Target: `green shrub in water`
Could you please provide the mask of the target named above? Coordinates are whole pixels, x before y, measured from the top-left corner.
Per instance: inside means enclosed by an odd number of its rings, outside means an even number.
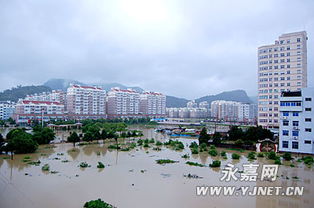
[[[49,164],[46,164],[42,166],[42,171],[49,171],[50,169],[50,168]]]
[[[92,200],[88,202],[87,202],[84,204],[84,208],[113,208],[115,207],[105,202],[100,199],[97,200]]]
[[[191,166],[204,167],[204,165],[196,162],[187,161],[186,164],[187,164]]]
[[[102,162],[98,162],[97,168],[101,168],[99,169],[105,168],[105,166]]]
[[[232,159],[234,159],[238,160],[240,157],[240,155],[236,153],[233,153],[232,155]]]
[[[208,151],[209,155],[213,156],[217,156],[218,154],[217,150],[215,149],[211,149]]]
[[[220,167],[221,165],[221,161],[217,160],[215,160],[208,166],[213,167]]]

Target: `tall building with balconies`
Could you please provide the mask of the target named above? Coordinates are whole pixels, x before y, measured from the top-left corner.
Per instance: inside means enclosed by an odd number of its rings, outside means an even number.
[[[156,117],[165,116],[166,114],[166,97],[164,94],[155,92],[145,92],[141,94],[140,95],[140,108],[139,110],[142,115],[147,116],[152,116]]]
[[[0,101],[0,120],[6,120],[13,117],[13,115],[15,111],[15,103],[14,103],[10,101]]]
[[[127,90],[116,88],[112,88],[107,94],[107,113],[109,118],[122,117],[137,117],[141,116],[139,113],[140,98],[140,94],[137,92],[131,89],[127,89]]]
[[[238,120],[238,116],[239,102],[230,101],[222,100],[211,101],[211,117],[218,119],[220,119],[226,121],[236,121]]]
[[[14,117],[17,123],[28,123],[33,120],[42,120],[46,122],[52,120],[61,120],[65,119],[64,110],[64,104],[60,103],[61,102],[42,101],[26,100],[20,99],[17,103],[15,107],[16,108],[15,112]]]
[[[299,153],[305,153],[314,154],[314,92],[314,88],[305,88],[300,91],[282,92],[280,99],[280,108],[279,106],[280,114],[279,143],[279,150],[283,151]]]
[[[106,107],[105,103],[106,95],[106,91],[101,88],[89,86],[72,85],[67,89],[66,102],[66,108],[69,118],[81,119],[90,118],[106,118]]]
[[[37,94],[27,95],[24,100],[37,101],[46,101],[55,102],[59,102],[63,104],[65,104],[66,94],[64,91],[58,90],[53,90],[50,92],[35,93]]]
[[[288,33],[280,36],[278,40],[276,40],[274,44],[262,46],[258,48],[258,125],[268,128],[279,128],[279,100],[281,92],[290,91],[301,90],[301,88],[307,87],[307,33],[303,31],[301,32]]]

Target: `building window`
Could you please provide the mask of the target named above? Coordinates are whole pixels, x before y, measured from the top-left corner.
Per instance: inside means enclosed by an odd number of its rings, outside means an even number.
[[[287,141],[282,141],[282,147],[284,148],[288,148],[289,146],[289,142]]]
[[[310,128],[305,128],[305,132],[312,132],[312,129]]]
[[[304,144],[311,144],[312,143],[311,140],[306,140],[305,139]]]
[[[293,116],[299,116],[299,113],[297,112],[293,112]]]
[[[311,111],[311,108],[305,108],[305,111]]]
[[[289,126],[289,121],[285,120],[283,122],[283,126]]]
[[[299,121],[293,121],[293,126],[299,126]]]
[[[293,141],[292,144],[292,149],[298,149],[298,142]]]
[[[311,122],[311,118],[305,118],[305,122]]]
[[[289,131],[287,130],[283,130],[282,132],[283,136],[289,136]]]
[[[305,101],[311,101],[313,99],[309,98],[305,98]]]
[[[283,112],[283,116],[289,116],[289,112]]]
[[[292,136],[299,136],[299,131],[292,131]]]
[[[297,42],[301,42],[301,38],[297,38]]]

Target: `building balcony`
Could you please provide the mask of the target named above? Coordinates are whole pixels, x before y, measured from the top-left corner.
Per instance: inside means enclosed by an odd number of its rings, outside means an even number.
[[[303,108],[302,110],[302,106],[280,106],[279,110],[282,111],[287,111],[290,112],[288,111],[292,112],[290,111],[295,112],[302,112]]]

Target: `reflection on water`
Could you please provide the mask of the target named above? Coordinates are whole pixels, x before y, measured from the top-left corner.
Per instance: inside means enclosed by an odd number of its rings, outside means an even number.
[[[100,198],[121,208],[162,207],[207,207],[241,207],[245,208],[258,207],[272,207],[276,208],[295,207],[313,207],[314,201],[313,196],[314,192],[312,182],[314,178],[313,170],[303,166],[293,168],[283,165],[279,169],[279,178],[273,183],[259,181],[255,182],[222,182],[218,179],[222,176],[220,168],[194,167],[186,165],[186,159],[180,157],[187,152],[190,156],[189,160],[207,165],[216,159],[222,160],[222,167],[229,163],[234,164],[241,169],[243,163],[247,163],[247,159],[243,156],[240,161],[230,159],[232,151],[227,152],[228,159],[223,159],[219,157],[210,157],[206,152],[198,155],[191,155],[189,147],[182,151],[175,151],[162,146],[162,151],[155,151],[151,148],[137,147],[129,152],[125,152],[106,149],[110,143],[99,141],[99,144],[95,144],[75,147],[71,144],[56,144],[54,149],[42,145],[36,154],[16,155],[14,160],[0,159],[0,207],[9,208],[43,208],[68,207],[66,208],[82,207],[85,201]],[[301,197],[291,196],[243,197],[224,196],[216,197],[210,196],[196,197],[195,187],[202,185],[239,185],[261,186],[265,185],[272,186],[305,186],[305,195]],[[134,127],[144,131],[144,138],[154,138],[161,141],[168,139],[165,135],[157,134],[151,129],[143,129],[139,127]],[[157,165],[155,159],[172,159],[180,162],[175,164]],[[31,165],[24,161],[25,156],[30,156],[32,161],[41,160],[40,166]],[[59,172],[54,174],[40,170],[45,163],[50,164],[50,170]],[[78,167],[81,161],[87,162],[92,167],[84,168]],[[186,147],[194,139],[180,138]],[[197,179],[184,177],[188,173],[202,177]],[[104,169],[97,169],[98,160],[106,165]],[[258,158],[259,164],[270,163],[265,158]],[[67,132],[57,132],[60,138],[66,138]],[[292,179],[296,175],[299,179]]]

